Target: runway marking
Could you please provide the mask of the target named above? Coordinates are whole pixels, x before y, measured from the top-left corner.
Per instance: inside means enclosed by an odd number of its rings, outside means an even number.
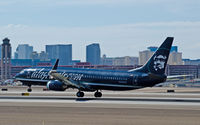
[[[42,100],[67,100],[84,101],[92,101],[96,100],[101,101],[151,101],[168,102],[191,102],[200,103],[200,98],[176,98],[172,97],[174,98],[166,97],[165,98],[159,97],[109,97],[95,98],[91,97],[79,98],[72,96],[66,96],[68,97],[64,96],[0,96],[0,100],[3,99],[26,99],[37,100],[35,99]]]
[[[130,104],[155,105],[183,105],[200,106],[200,99],[194,98],[164,98],[160,98],[144,97],[124,98],[109,97],[103,98],[83,98],[67,97],[57,96],[59,97],[51,96],[24,96],[1,96],[0,98],[0,102],[35,102],[40,103],[38,102],[47,103],[83,103],[108,104]]]

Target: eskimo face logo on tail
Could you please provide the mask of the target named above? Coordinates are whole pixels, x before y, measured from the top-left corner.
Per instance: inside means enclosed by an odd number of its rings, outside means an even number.
[[[154,58],[154,66],[153,67],[155,71],[162,70],[160,69],[164,69],[165,64],[166,60],[167,57],[162,55],[156,55]]]

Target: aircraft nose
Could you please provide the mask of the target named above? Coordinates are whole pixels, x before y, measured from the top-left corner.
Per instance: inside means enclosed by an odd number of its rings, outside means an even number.
[[[20,75],[19,73],[18,73],[12,78],[15,79],[21,76]]]

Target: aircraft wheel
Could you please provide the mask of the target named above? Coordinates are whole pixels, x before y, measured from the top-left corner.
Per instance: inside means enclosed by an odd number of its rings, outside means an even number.
[[[76,96],[79,97],[84,97],[84,92],[80,92],[80,91],[76,93]]]
[[[97,97],[102,97],[102,93],[100,92],[95,92],[94,96]]]
[[[27,89],[28,92],[32,92],[32,89],[30,88]]]

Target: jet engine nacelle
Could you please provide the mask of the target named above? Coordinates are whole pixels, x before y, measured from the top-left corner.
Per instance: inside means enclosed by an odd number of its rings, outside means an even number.
[[[47,83],[47,88],[48,90],[61,91],[65,91],[67,87],[61,82],[57,80],[52,80]]]

